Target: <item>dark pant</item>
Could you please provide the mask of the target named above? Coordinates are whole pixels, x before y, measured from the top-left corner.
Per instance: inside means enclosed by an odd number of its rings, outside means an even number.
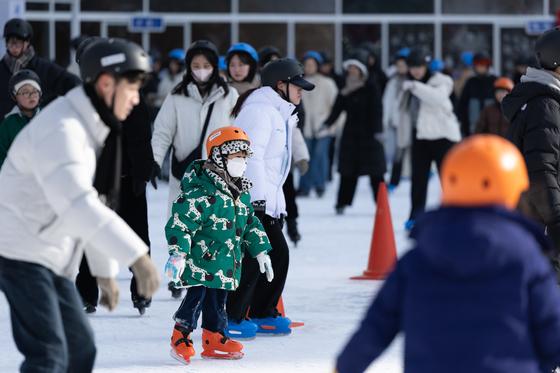
[[[396,186],[398,186],[400,182],[402,174],[402,169],[407,149],[401,148],[397,148],[391,171],[390,184]]]
[[[147,201],[146,199],[145,188],[139,193],[135,191],[133,186],[134,180],[127,176],[121,179],[120,207],[117,213],[146,244],[150,246],[148,230]],[[78,275],[76,279],[76,286],[84,303],[89,303],[90,305],[97,306],[99,296],[99,292],[96,280],[91,274],[86,260],[84,255],[81,263]],[[131,296],[132,301],[145,301],[149,304],[151,300],[138,295],[135,276],[133,275],[130,286]]]
[[[283,186],[283,190],[285,198],[286,204],[287,219],[295,219],[299,216],[298,211],[298,207],[296,201],[296,191],[294,185],[293,174],[294,173],[290,172]]]
[[[65,278],[58,276],[43,266],[26,262],[11,260],[0,257],[0,288],[6,296],[10,309],[13,336],[18,350],[24,355],[25,359],[21,366],[21,372],[92,372],[96,353],[92,331],[84,315],[78,295],[72,282]]]
[[[414,139],[412,146],[412,156],[411,160],[412,172],[412,182],[411,193],[412,207],[409,219],[415,219],[418,214],[424,211],[426,202],[429,178],[432,162],[435,161],[439,172],[440,172],[443,159],[447,152],[454,144],[454,143],[447,139],[429,140],[422,140]]]
[[[353,200],[355,193],[359,176],[355,175],[341,175],[336,207],[338,208],[352,205]],[[384,181],[382,176],[373,175],[369,175],[370,179],[370,183],[372,188],[374,200],[377,201],[377,195],[380,183]]]
[[[208,288],[201,286],[195,286],[187,289],[186,295],[174,316],[174,320],[182,326],[188,329],[192,330],[196,329],[198,320],[202,311],[202,328],[214,332],[221,332],[227,327],[227,318],[225,308],[228,290]]]
[[[271,260],[274,273],[274,278],[272,282],[268,282],[265,274],[261,274],[257,260],[245,254],[242,265],[242,272],[240,284],[237,290],[228,297],[227,309],[228,317],[238,322],[245,318],[249,310],[249,318],[257,318],[274,317],[278,315],[276,307],[283,290],[287,276],[289,264],[289,250],[286,241],[282,232],[282,224],[280,220],[265,216],[264,222],[262,222],[272,247],[272,251],[269,253]]]

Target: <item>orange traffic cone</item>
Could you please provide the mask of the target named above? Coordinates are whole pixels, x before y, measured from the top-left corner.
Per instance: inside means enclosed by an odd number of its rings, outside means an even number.
[[[280,313],[282,317],[286,317],[283,301],[282,297],[280,297],[280,298],[277,305],[277,309]],[[304,326],[304,322],[291,322],[290,327],[291,328],[299,327]]]
[[[384,279],[390,273],[394,266],[396,261],[396,246],[391,216],[387,190],[385,183],[381,183],[377,197],[377,207],[375,219],[373,235],[370,247],[370,253],[367,268],[361,276],[351,277],[354,280],[377,280]]]

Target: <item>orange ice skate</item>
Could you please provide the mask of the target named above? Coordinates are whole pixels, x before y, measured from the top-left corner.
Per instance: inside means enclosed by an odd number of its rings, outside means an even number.
[[[216,359],[227,359],[232,360],[241,359],[244,355],[242,351],[243,347],[242,344],[227,337],[221,332],[213,332],[203,329],[202,338],[203,351],[201,355],[203,358]]]
[[[193,345],[193,343],[190,337],[191,330],[185,328],[179,325],[175,325],[171,339],[171,348],[172,348],[170,353],[172,357],[186,365],[190,363],[190,358],[195,355],[195,351]]]

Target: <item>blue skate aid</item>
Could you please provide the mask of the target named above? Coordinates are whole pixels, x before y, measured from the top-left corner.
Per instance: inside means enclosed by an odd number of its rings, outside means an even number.
[[[243,320],[239,323],[232,320],[228,320],[228,325],[224,331],[225,335],[230,338],[240,340],[255,339],[258,327],[254,322],[247,320]]]
[[[290,327],[291,321],[289,318],[278,316],[279,317],[257,318],[253,318],[252,320],[258,327],[257,334],[266,335],[286,335],[291,334],[291,329]]]

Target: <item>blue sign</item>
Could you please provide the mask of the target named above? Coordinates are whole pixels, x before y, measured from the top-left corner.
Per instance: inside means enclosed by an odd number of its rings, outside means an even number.
[[[527,22],[525,29],[526,29],[526,33],[529,35],[539,35],[546,31],[555,27],[555,22],[551,20],[541,20],[537,21],[531,21]]]
[[[135,16],[130,19],[129,26],[129,32],[163,32],[165,29],[165,23],[162,17],[150,16]]]

